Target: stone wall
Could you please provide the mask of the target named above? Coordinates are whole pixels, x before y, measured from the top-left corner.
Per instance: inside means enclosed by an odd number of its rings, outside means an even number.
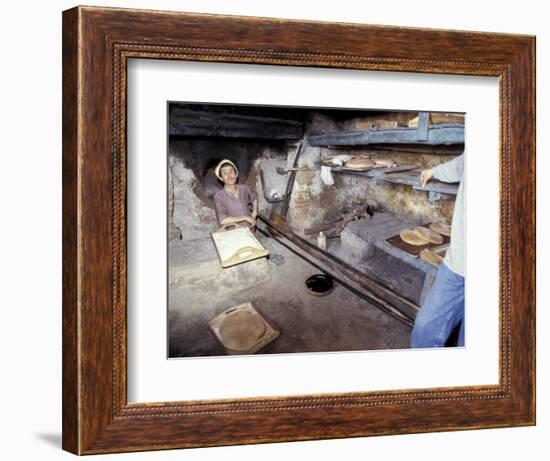
[[[334,185],[328,187],[321,180],[319,171],[297,172],[289,210],[288,218],[292,228],[299,233],[303,233],[305,229],[338,219],[341,213],[350,211],[357,207],[365,209],[368,204],[380,210],[388,211],[405,216],[419,222],[430,220],[451,220],[455,200],[454,196],[442,196],[441,200],[431,203],[428,199],[428,192],[415,190],[409,186],[393,184],[383,184],[372,179],[345,173],[333,173]],[[457,147],[440,146],[436,147],[396,147],[391,150],[379,150],[364,148],[353,148],[345,149],[339,148],[313,147],[306,145],[299,162],[299,166],[317,166],[324,156],[339,154],[365,154],[374,159],[392,160],[399,164],[418,164],[422,168],[428,168],[452,159],[459,153]],[[377,117],[365,118],[355,118],[342,124],[332,121],[325,116],[313,113],[312,117],[307,126],[306,134],[335,131],[339,128],[356,129],[360,126],[368,126],[369,122],[375,121]],[[394,115],[394,119],[404,124],[412,115],[408,113]]]
[[[319,167],[321,158],[327,155],[364,153],[375,159],[390,159],[399,164],[418,164],[423,168],[431,167],[448,160],[459,154],[457,147],[440,146],[419,148],[415,146],[396,147],[386,150],[359,148],[339,149],[309,146],[307,139],[308,135],[365,127],[381,115],[336,120],[320,112],[311,111],[305,121],[305,142],[297,165],[318,168],[314,171],[297,172],[289,207],[288,220],[292,228],[299,233],[303,233],[305,229],[338,219],[341,213],[370,205],[380,210],[389,211],[418,221],[433,220],[451,220],[454,203],[454,196],[445,196],[440,200],[430,204],[427,192],[414,190],[409,186],[377,183],[372,179],[350,174],[333,173],[334,185],[328,186],[321,181]],[[283,162],[296,151],[296,142],[261,142],[241,140],[182,140],[170,140],[169,150],[168,199],[170,240],[181,238],[188,240],[204,238],[218,227],[215,215],[212,196],[222,186],[213,173],[214,166],[223,158],[229,158],[239,166],[239,182],[248,184],[258,194],[260,211],[268,216],[273,211],[278,211],[278,205],[270,204],[265,198],[260,175],[261,160],[272,159]],[[397,121],[404,124],[415,114],[401,113],[392,116]]]

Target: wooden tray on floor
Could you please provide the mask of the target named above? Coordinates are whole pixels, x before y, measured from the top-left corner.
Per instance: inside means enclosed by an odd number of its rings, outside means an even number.
[[[210,332],[221,346],[227,355],[250,355],[255,353],[278,337],[282,333],[249,302],[247,302],[227,309],[223,312],[211,320],[208,324],[208,328]]]

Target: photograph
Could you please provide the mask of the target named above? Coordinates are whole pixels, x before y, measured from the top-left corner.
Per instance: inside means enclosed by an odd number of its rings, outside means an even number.
[[[464,326],[465,294],[465,113],[414,111],[391,108],[342,108],[225,104],[172,101],[167,102],[167,305],[168,358],[244,355],[314,353],[445,347],[466,347]]]

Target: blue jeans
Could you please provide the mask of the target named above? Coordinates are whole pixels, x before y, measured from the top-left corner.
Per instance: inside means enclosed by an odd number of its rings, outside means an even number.
[[[411,338],[411,348],[443,347],[457,324],[461,323],[458,341],[458,346],[464,346],[464,278],[449,269],[442,263],[439,269],[433,285],[426,298],[416,318]]]

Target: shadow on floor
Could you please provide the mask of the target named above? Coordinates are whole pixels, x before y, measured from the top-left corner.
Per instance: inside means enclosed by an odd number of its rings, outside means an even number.
[[[37,438],[50,445],[57,448],[61,449],[62,445],[62,434],[60,433],[37,433],[39,434],[35,434]]]

